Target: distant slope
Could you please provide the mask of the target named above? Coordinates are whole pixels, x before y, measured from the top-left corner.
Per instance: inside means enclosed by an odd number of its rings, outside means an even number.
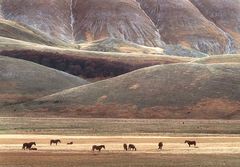
[[[182,47],[179,45],[172,45],[164,46],[163,48],[155,47],[149,47],[141,45],[135,44],[135,43],[122,40],[115,38],[104,38],[106,39],[98,40],[96,41],[83,43],[79,45],[81,50],[95,51],[104,52],[109,52],[130,53],[139,53],[143,54],[164,55],[171,55],[187,57],[204,57],[208,56],[208,55],[198,51],[190,48]]]
[[[103,39],[91,42],[85,43],[80,44],[80,49],[83,50],[93,51],[106,52],[111,52],[128,53],[138,53],[153,54],[162,55],[164,54],[164,50],[163,48],[155,47],[148,47],[123,40],[122,40],[115,38],[105,38]]]
[[[228,38],[228,46],[227,44],[228,53],[235,52],[239,52],[240,48],[240,0],[190,0],[201,12],[205,17],[211,21],[221,29],[225,34]]]
[[[31,61],[36,63],[66,72],[78,76],[94,79],[102,79],[117,76],[137,69],[154,65],[165,64],[177,63],[184,62],[189,62],[194,60],[193,58],[185,57],[180,57],[163,55],[149,54],[141,53],[139,49],[134,48],[140,52],[126,53],[87,51],[74,49],[70,47],[66,48],[51,47],[43,45],[40,45],[2,37],[0,37],[0,55],[2,55]],[[154,50],[162,50],[160,49],[154,49],[149,48],[149,51],[154,52]]]
[[[115,37],[122,39],[149,46],[163,46],[164,42],[160,40],[160,35],[152,22],[148,18],[135,1],[131,0],[87,0],[89,1],[81,0],[43,0],[31,1],[31,3],[27,0],[20,0],[16,1],[6,0],[2,0],[1,7],[2,5],[2,11],[4,18],[24,23],[32,27],[44,32],[50,36],[71,42],[79,42],[83,40],[88,41],[96,40],[107,37]]]
[[[29,0],[0,0],[0,18],[11,20],[22,23],[31,27],[44,33],[50,38],[60,39],[70,44],[86,42],[90,42],[107,38],[113,38],[151,47],[158,47],[162,48],[167,45],[180,46],[180,48],[195,50],[212,55],[219,54],[240,53],[240,23],[239,18],[240,12],[240,0],[147,0],[55,0],[32,0],[30,3]],[[193,57],[197,57],[194,53]]]
[[[21,60],[5,57],[0,56],[0,105],[7,105],[34,99],[59,91],[89,83],[84,80],[59,71],[42,66],[29,62]]]
[[[205,53],[214,54],[221,54],[227,52],[228,39],[225,35],[219,28],[204,17],[201,13],[190,1],[186,0],[168,0],[170,1],[162,0],[137,0],[141,5],[143,9],[150,17],[158,28],[163,40],[168,44],[178,44],[192,48],[201,51]]]
[[[142,45],[162,47],[164,44],[154,24],[142,10],[136,2],[135,0],[78,0],[74,2],[74,6],[73,10],[74,16],[74,33],[77,42],[79,40],[92,41],[108,37],[112,37],[137,43]]]
[[[21,24],[11,21],[3,19],[0,19],[0,36],[24,41],[29,42],[35,43],[48,45],[51,46],[61,46],[68,45],[63,42],[59,40],[53,39],[48,37],[44,34],[41,32],[31,28],[26,25]]]
[[[216,64],[212,65],[190,64],[175,64],[171,65],[167,65],[155,66],[139,70],[111,79],[63,91],[59,93],[48,96],[26,105],[21,109],[34,110],[56,111],[51,114],[57,115],[61,112],[64,116],[105,117],[146,118],[204,118],[208,119],[217,118],[215,119],[229,118],[234,119],[235,115],[239,117],[240,97],[240,64]]]
[[[2,0],[1,4],[2,14],[5,19],[11,20],[23,23],[32,27],[45,33],[49,36],[68,41],[72,41],[73,39],[71,25],[70,27],[71,22],[70,18],[71,14],[70,7],[70,0],[30,0],[32,1],[26,0]]]
[[[199,59],[192,61],[195,63],[209,64],[218,63],[240,63],[240,55],[238,54],[232,54],[230,55],[219,55],[207,57]]]

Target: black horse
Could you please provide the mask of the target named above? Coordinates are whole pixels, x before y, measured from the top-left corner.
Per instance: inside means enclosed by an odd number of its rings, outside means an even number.
[[[193,141],[185,140],[185,144],[186,142],[189,146],[190,148],[192,144],[193,145],[196,147],[196,141]]]
[[[69,143],[66,144],[68,145],[73,145],[73,142],[69,142]]]
[[[37,146],[36,145],[36,143],[35,142],[31,142],[29,143],[24,143],[22,147],[22,149],[25,149],[23,150],[28,149],[30,150],[33,145]]]
[[[137,150],[135,146],[136,145],[130,144],[129,143],[128,149],[131,150],[135,150],[136,151]]]
[[[128,148],[127,144],[123,144],[123,147],[126,152],[128,149]]]
[[[159,150],[162,150],[163,146],[163,142],[159,142],[158,147]]]
[[[57,146],[58,143],[61,143],[61,140],[57,139],[58,140],[50,140],[50,144],[51,146],[54,142]]]
[[[98,150],[100,153],[101,149],[103,149],[104,148],[105,150],[105,145],[101,145],[97,146],[98,145],[93,145],[92,147],[92,151]]]

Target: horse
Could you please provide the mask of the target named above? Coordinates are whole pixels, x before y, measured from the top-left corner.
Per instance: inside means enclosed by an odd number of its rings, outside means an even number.
[[[128,149],[128,148],[127,144],[123,144],[123,147],[126,152]]]
[[[101,145],[97,146],[98,145],[93,145],[92,147],[92,151],[98,150],[100,153],[101,149],[103,149],[104,148],[105,150],[105,145]]]
[[[135,150],[136,151],[137,150],[135,146],[136,145],[130,144],[129,143],[128,149],[131,150]]]
[[[37,150],[37,148],[31,148],[28,150]]]
[[[50,140],[50,144],[51,146],[54,142],[57,146],[58,143],[61,143],[61,140],[57,139],[58,140]]]
[[[163,142],[159,142],[158,147],[159,150],[162,150],[163,146]]]
[[[192,144],[193,145],[196,147],[196,141],[193,141],[185,140],[185,144],[186,142],[189,146],[190,148]]]
[[[36,147],[36,143],[35,142],[32,142],[28,143],[23,143],[22,149],[25,149],[23,150],[27,149],[31,149],[31,148],[34,144]]]
[[[67,143],[67,145],[72,145],[73,143],[74,142],[71,142]]]

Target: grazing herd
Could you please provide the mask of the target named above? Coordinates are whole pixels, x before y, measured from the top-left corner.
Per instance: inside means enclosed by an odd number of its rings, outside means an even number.
[[[37,148],[36,147],[32,147],[33,145],[36,146],[36,143],[34,142],[31,142],[27,143],[23,143],[22,149],[24,150],[28,149],[26,150],[37,150]],[[123,145],[123,149],[126,151],[137,151],[137,149],[135,145],[133,144],[128,144],[128,146],[125,142]],[[92,151],[99,151],[99,153],[102,149],[106,149],[105,145],[93,145],[92,147]],[[195,148],[196,146],[196,141],[193,141],[185,140],[184,144],[185,143],[187,143],[190,148],[192,144],[193,145],[194,145]],[[50,140],[50,145],[55,144],[61,143],[61,140],[57,139],[58,140]],[[158,149],[161,150],[163,149],[163,142],[159,142],[158,145]],[[69,142],[69,143],[66,144],[68,145],[73,145],[73,142]]]

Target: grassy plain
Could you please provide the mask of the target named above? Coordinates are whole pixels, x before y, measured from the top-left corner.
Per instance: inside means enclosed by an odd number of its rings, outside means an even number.
[[[232,135],[240,135],[240,120],[199,120],[169,119],[120,119],[82,118],[41,118],[19,117],[0,117],[0,134],[30,134],[53,135],[71,135],[80,136],[84,135],[89,136],[117,136],[121,135],[126,136],[149,136],[157,135],[180,136],[199,136],[212,134],[213,135],[225,134]]]
[[[238,167],[240,160],[240,120],[184,120],[130,119],[92,119],[62,118],[16,118],[8,118],[0,118],[0,167],[79,167],[95,166],[102,167],[153,167],[157,166],[168,167],[190,167],[194,166],[209,167]],[[22,143],[32,141],[36,141],[38,150],[34,151],[22,150]],[[123,151],[122,143],[132,143],[136,145],[138,151]],[[100,152],[92,152],[90,147],[94,144],[105,144],[107,149]],[[189,147],[183,141],[188,140],[197,140],[197,147]],[[60,139],[62,142],[57,146],[48,144],[50,139]],[[164,144],[163,150],[159,151],[157,145],[161,140]],[[67,145],[66,143],[72,141],[74,145]]]

